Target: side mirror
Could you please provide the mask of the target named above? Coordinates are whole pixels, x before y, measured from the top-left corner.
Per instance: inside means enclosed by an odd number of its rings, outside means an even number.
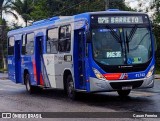
[[[90,32],[86,32],[86,41],[87,43],[91,43],[91,33]]]

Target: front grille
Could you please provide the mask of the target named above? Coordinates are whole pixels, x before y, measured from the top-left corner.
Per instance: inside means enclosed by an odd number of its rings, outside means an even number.
[[[133,72],[134,69],[134,72],[137,72],[146,70],[149,65],[150,64],[152,59],[149,60],[149,61],[143,64],[129,65],[107,65],[100,63],[96,61],[95,61],[98,65],[99,66],[106,72],[109,73],[126,73]]]
[[[110,82],[111,87],[116,90],[121,90],[122,88],[123,87],[128,86],[132,86],[132,88],[137,88],[141,86],[143,82],[143,80],[140,80],[140,81],[126,82]]]

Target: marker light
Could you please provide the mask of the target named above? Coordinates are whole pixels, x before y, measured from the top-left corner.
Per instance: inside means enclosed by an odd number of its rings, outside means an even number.
[[[153,75],[154,69],[156,67],[152,66],[149,71],[147,75],[145,76],[148,78]]]
[[[106,79],[104,77],[97,69],[93,68],[92,68],[94,73],[98,79]]]
[[[110,81],[112,80],[116,81],[114,80],[119,80],[122,79],[120,80],[124,79],[123,80],[128,78],[128,75],[120,73],[108,73],[103,75],[106,79]]]

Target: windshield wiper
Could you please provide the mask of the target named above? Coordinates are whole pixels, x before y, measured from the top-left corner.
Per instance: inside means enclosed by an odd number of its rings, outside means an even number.
[[[128,54],[129,52],[129,43],[132,39],[137,29],[137,25],[135,25],[132,29],[128,37],[127,30],[126,32],[126,40],[127,48]]]
[[[106,27],[107,28],[111,30],[110,32],[115,39],[118,40],[119,43],[122,43],[121,37],[119,37],[117,33],[114,31],[112,27],[107,24]]]
[[[118,35],[113,29],[110,25],[109,26],[107,23],[106,28],[112,30],[110,32],[117,42],[118,40],[118,43],[120,43],[122,50],[123,53],[123,47],[122,42],[121,33],[119,37]]]
[[[128,38],[130,42],[132,40],[133,36],[135,33],[137,29],[137,25],[135,25],[134,28],[133,27],[130,33]]]
[[[127,32],[126,30],[126,38],[127,50],[129,54],[129,41],[130,43]]]

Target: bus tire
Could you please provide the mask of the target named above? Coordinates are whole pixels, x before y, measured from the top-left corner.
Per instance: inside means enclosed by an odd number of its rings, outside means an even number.
[[[131,90],[119,90],[117,91],[119,95],[119,96],[124,97],[128,96],[130,94]]]
[[[31,95],[33,93],[35,88],[33,88],[35,87],[31,85],[30,80],[30,75],[27,73],[25,76],[25,84],[27,92],[29,92]]]
[[[75,100],[77,98],[77,94],[75,90],[74,85],[73,79],[71,75],[70,74],[67,78],[67,82],[66,87],[67,95],[70,99]]]

